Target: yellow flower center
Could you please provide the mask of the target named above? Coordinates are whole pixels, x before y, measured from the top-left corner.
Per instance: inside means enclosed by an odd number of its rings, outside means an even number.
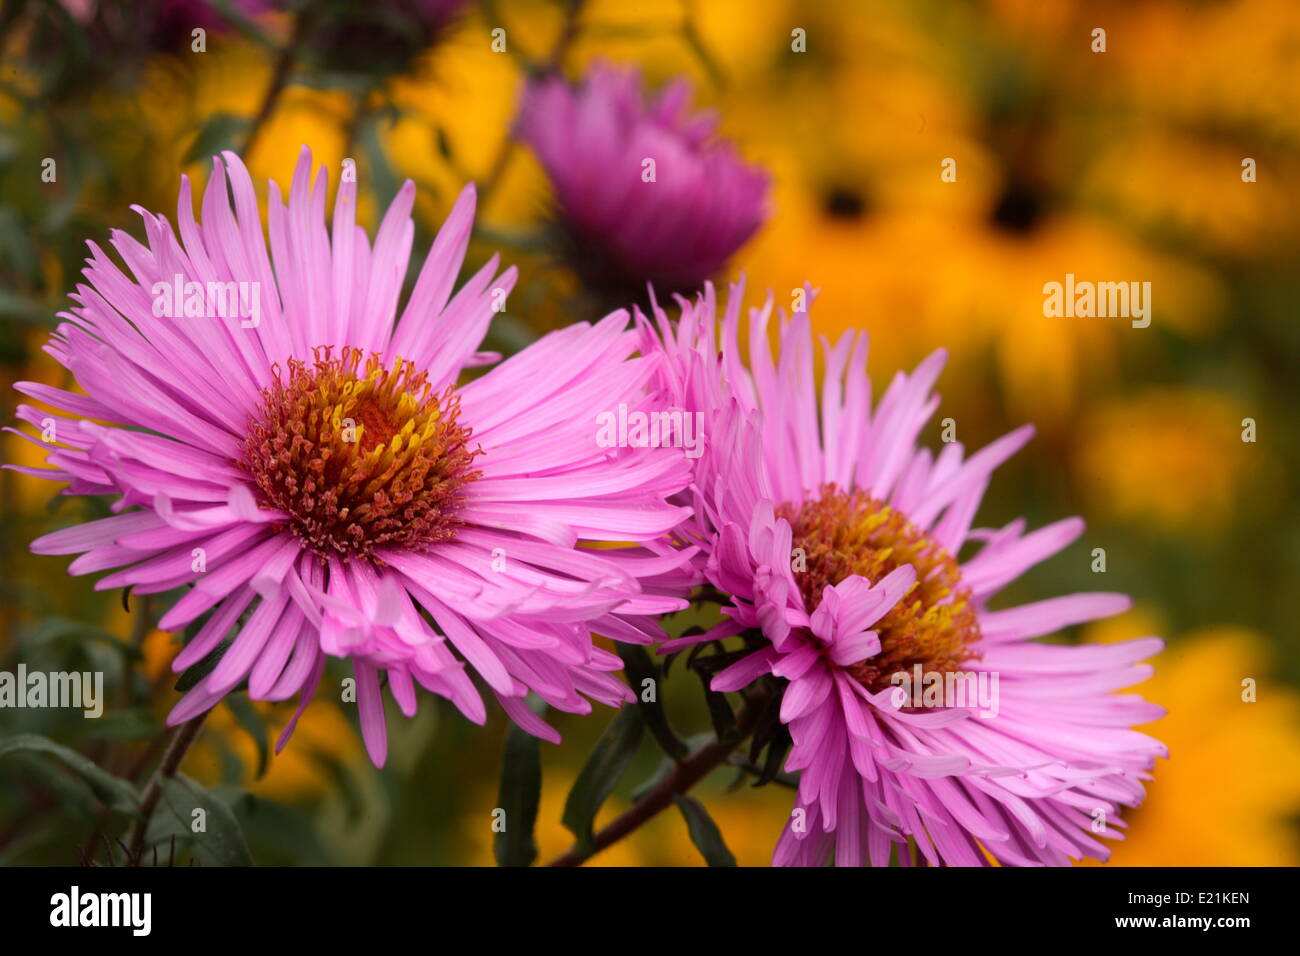
[[[370,557],[377,547],[416,547],[453,538],[465,485],[480,475],[469,466],[480,450],[468,450],[469,430],[458,425],[459,401],[451,385],[435,396],[424,372],[417,372],[399,357],[390,369],[376,356],[346,346],[336,359],[328,348],[314,350],[314,363],[289,359],[287,383],[277,365],[274,384],[262,392],[262,406],[243,445],[241,464],[254,479],[265,505],[288,512],[294,534],[321,556]]]
[[[911,564],[918,578],[914,587],[874,625],[882,646],[879,654],[847,668],[854,678],[874,693],[890,686],[890,675],[903,670],[910,675],[914,665],[921,664],[924,673],[958,671],[963,663],[980,656],[971,649],[979,640],[979,627],[970,592],[962,588],[958,563],[948,551],[915,526],[902,513],[860,491],[849,494],[832,485],[823,486],[818,497],[799,506],[783,505],[776,512],[791,523],[794,547],[803,550],[805,569],[794,573],[808,613],[812,613],[821,602],[825,586],[835,585],[856,574],[875,584],[898,567]]]

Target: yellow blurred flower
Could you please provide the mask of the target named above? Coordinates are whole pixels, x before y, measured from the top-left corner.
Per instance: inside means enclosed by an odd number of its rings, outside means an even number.
[[[1116,7],[1124,34],[1113,46],[1113,67],[1126,92],[1152,111],[1166,114],[1172,123],[1200,122],[1222,129],[1253,127],[1264,137],[1300,140],[1300,61],[1295,54],[1300,42],[1300,6],[1288,0],[1241,0],[1191,5],[1175,0],[1151,0],[1140,4],[1124,3]]]
[[[1136,127],[1130,135],[1113,135],[1099,145],[1097,157],[1081,186],[1084,194],[1132,219],[1142,229],[1172,231],[1214,252],[1246,258],[1261,258],[1286,254],[1300,243],[1300,192],[1292,186],[1300,176],[1300,165],[1293,154],[1275,151],[1262,142],[1249,146],[1213,141],[1172,130],[1145,130],[1139,135]],[[1242,163],[1247,157],[1255,161],[1255,182],[1242,181]]]
[[[956,367],[947,387],[967,410],[990,403],[990,383],[978,366],[990,354],[1000,373],[996,381],[1011,417],[1056,430],[1070,420],[1086,396],[1114,377],[1117,352],[1152,349],[1158,336],[1118,319],[1046,317],[1043,285],[1072,273],[1083,281],[1150,281],[1155,325],[1183,336],[1203,336],[1220,320],[1224,293],[1215,275],[1134,235],[1125,220],[1105,215],[1075,194],[1094,153],[1076,128],[1043,118],[1057,107],[1049,76],[1033,56],[1033,47],[1016,48],[1012,37],[980,31],[955,11],[933,20],[904,7],[886,4],[872,17],[851,17],[836,5],[809,29],[817,50],[767,78],[768,87],[729,91],[725,104],[729,130],[775,175],[775,216],[765,229],[735,262],[783,303],[806,279],[825,290],[812,312],[817,329],[833,338],[846,328],[864,326],[872,332],[872,350],[885,368],[908,364],[940,345],[952,350]],[[1001,91],[963,52],[974,39],[1006,61],[1012,93]]]
[[[284,89],[271,116],[260,131],[252,153],[243,157],[256,183],[268,178],[278,181],[285,196],[303,144],[311,146],[315,163],[329,168],[331,189],[338,183],[345,138],[345,126],[352,113],[353,99],[341,91],[318,90],[292,83]],[[173,180],[180,159],[193,143],[184,133],[201,127],[204,119],[222,113],[249,118],[255,114],[270,83],[272,64],[266,52],[247,43],[227,42],[209,55],[195,76],[194,88],[182,100],[180,129],[174,131],[173,140],[178,153],[164,158]],[[151,102],[166,100],[167,77],[161,76],[150,90]],[[199,157],[191,169],[205,178],[210,169],[210,157]]]
[[[1242,510],[1247,489],[1255,491],[1249,500],[1251,508],[1266,508],[1274,492],[1275,463],[1265,444],[1242,441],[1244,418],[1253,417],[1249,408],[1226,394],[1206,390],[1164,388],[1147,390],[1132,398],[1113,400],[1090,413],[1081,425],[1075,469],[1076,482],[1088,501],[1090,513],[1199,538],[1219,530]]]
[[[1126,839],[1113,844],[1113,866],[1295,866],[1300,864],[1300,843],[1293,822],[1300,809],[1300,695],[1269,673],[1267,638],[1245,627],[1226,625],[1204,628],[1185,635],[1156,660],[1156,675],[1134,691],[1167,708],[1166,717],[1144,729],[1169,745],[1170,759],[1158,763],[1143,806],[1125,813],[1129,825]],[[1160,632],[1149,614],[1137,611],[1087,628],[1087,639],[1107,641]],[[1247,703],[1243,681],[1254,681],[1258,699]]]
[[[1185,241],[1221,252],[1259,257],[1284,255],[1300,241],[1300,194],[1286,186],[1297,177],[1295,146],[1300,131],[1300,61],[1295,52],[1300,42],[1300,6],[1285,0],[1231,0],[1210,4],[1188,4],[1170,0],[1145,0],[1141,3],[1060,0],[1050,5],[1031,0],[996,0],[988,6],[1004,33],[1015,36],[1021,48],[1035,47],[1050,66],[1050,83],[1070,99],[1104,109],[1104,130],[1081,121],[1077,146],[1091,155],[1080,181],[1083,196],[1148,230],[1176,234]],[[1242,182],[1242,160],[1249,157],[1258,163],[1257,182]],[[1093,29],[1106,30],[1106,52],[1093,52]]]

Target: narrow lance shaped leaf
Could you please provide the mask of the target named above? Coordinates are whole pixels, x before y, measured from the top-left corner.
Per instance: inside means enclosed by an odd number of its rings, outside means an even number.
[[[0,742],[0,758],[19,753],[37,753],[52,756],[83,779],[102,803],[115,811],[130,814],[136,813],[139,803],[139,794],[130,782],[112,775],[75,751],[40,735],[32,734],[22,734]]]
[[[783,726],[780,731],[768,745],[764,764],[761,775],[754,785],[760,786],[773,781],[779,781],[786,786],[797,786],[797,782],[791,783],[791,778],[782,776],[781,769],[792,742],[788,729]]]
[[[761,756],[762,762],[755,786],[765,785],[776,778],[792,743],[788,728],[780,720],[779,706],[774,704],[765,708],[760,715],[752,736],[749,751],[749,764],[757,766]]]
[[[684,818],[692,841],[710,867],[737,867],[736,859],[726,845],[719,828],[699,801],[685,794],[674,794],[674,801]]]
[[[493,849],[498,866],[530,866],[538,855],[534,832],[541,792],[540,740],[512,723],[506,735],[498,796],[498,807],[504,811],[504,828],[495,833]]]
[[[713,690],[711,684],[714,676],[731,664],[744,658],[748,652],[743,650],[726,652],[718,641],[696,645],[688,652],[687,665],[700,678],[712,725],[719,740],[731,739],[737,730],[735,714],[725,694]],[[708,648],[712,653],[703,653]]]
[[[618,642],[617,647],[644,723],[666,754],[678,762],[688,754],[687,746],[676,734],[670,724],[660,696],[661,678],[659,670],[643,647]],[[647,700],[647,690],[652,690],[651,699]]]
[[[237,622],[216,647],[201,659],[185,670],[178,679],[174,689],[178,692],[184,693],[193,688],[215,668],[233,642],[233,632],[240,626]],[[184,632],[184,643],[188,645],[207,621],[211,614],[202,617],[188,625]]]
[[[718,740],[729,738],[734,733],[736,726],[735,715],[731,705],[724,694],[714,690],[710,687],[712,676],[701,671],[696,671],[702,683],[711,722]]]
[[[582,769],[567,799],[562,822],[577,838],[578,849],[584,853],[592,852],[594,836],[593,826],[596,815],[630,765],[642,738],[644,726],[637,708],[624,705],[606,730]]]

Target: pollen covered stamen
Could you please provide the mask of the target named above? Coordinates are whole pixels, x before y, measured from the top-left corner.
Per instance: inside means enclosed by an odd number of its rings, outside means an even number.
[[[791,522],[794,548],[802,548],[807,569],[794,573],[809,614],[820,604],[826,586],[838,584],[850,575],[860,575],[874,584],[902,565],[912,565],[917,575],[916,586],[873,626],[880,638],[880,654],[851,666],[849,672],[866,688],[874,693],[890,686],[890,676],[899,671],[911,672],[916,663],[925,671],[947,672],[959,670],[963,663],[980,656],[971,649],[979,641],[979,628],[970,592],[962,588],[959,565],[948,551],[915,526],[902,513],[860,491],[847,494],[832,484],[821,488],[820,495],[799,506],[783,505],[777,513]]]
[[[323,556],[370,557],[378,546],[417,546],[453,538],[465,484],[479,476],[470,466],[478,451],[468,449],[469,431],[458,425],[459,401],[452,386],[435,396],[426,376],[399,358],[388,368],[379,357],[346,346],[336,359],[328,348],[314,350],[314,363],[289,359],[287,372],[276,366],[274,383],[262,393],[262,408],[252,421],[240,463],[254,479],[266,505],[289,513],[293,530],[307,546]]]

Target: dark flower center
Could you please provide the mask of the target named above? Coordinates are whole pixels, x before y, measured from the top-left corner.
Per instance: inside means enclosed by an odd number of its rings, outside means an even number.
[[[803,550],[802,565],[796,552],[795,575],[807,611],[811,614],[821,602],[825,586],[838,584],[851,575],[859,575],[874,583],[901,566],[911,564],[917,573],[917,584],[871,628],[879,633],[880,654],[847,668],[853,677],[874,693],[890,686],[890,676],[900,670],[911,674],[914,665],[920,664],[924,673],[958,671],[963,663],[979,656],[971,649],[979,640],[979,627],[970,592],[962,588],[959,565],[948,551],[915,526],[902,513],[860,491],[849,494],[830,484],[822,488],[819,496],[798,507],[784,505],[776,512],[791,523],[794,548]]]
[[[868,213],[868,200],[864,193],[852,187],[834,186],[826,191],[822,197],[822,207],[825,214],[833,219],[849,222],[854,222],[863,218]]]
[[[400,358],[389,369],[378,356],[347,347],[334,359],[329,348],[316,350],[314,363],[290,359],[287,383],[277,365],[274,384],[263,391],[261,412],[253,418],[240,462],[255,481],[265,505],[289,513],[293,532],[311,549],[322,556],[369,557],[377,547],[417,547],[453,538],[465,485],[480,475],[470,465],[480,451],[467,448],[470,432],[457,424],[460,403],[451,385],[435,396],[424,372],[417,372]]]
[[[1007,183],[990,210],[990,220],[995,227],[1007,233],[1023,236],[1033,232],[1046,215],[1047,200],[1045,194],[1022,179],[1014,178]]]

